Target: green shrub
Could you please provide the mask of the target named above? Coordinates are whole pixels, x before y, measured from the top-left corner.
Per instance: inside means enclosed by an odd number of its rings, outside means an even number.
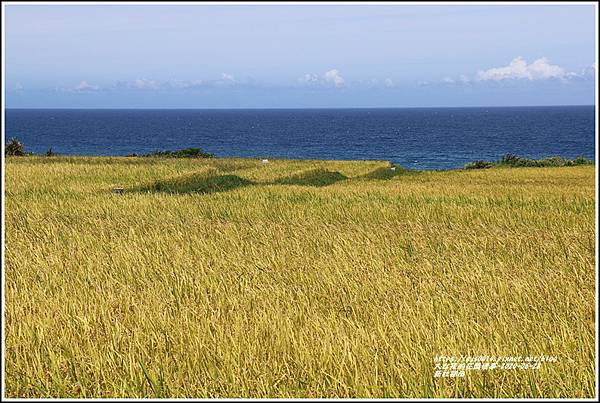
[[[493,162],[480,160],[469,163],[465,165],[464,169],[479,169],[488,168],[496,166],[513,167],[557,167],[583,165],[588,165],[593,164],[593,161],[589,160],[582,156],[578,156],[573,160],[566,159],[558,156],[547,157],[547,158],[537,160],[518,156],[514,154],[506,154],[497,161]]]
[[[582,156],[577,156],[573,161],[573,165],[589,165],[593,164],[593,161],[589,160]]]
[[[493,166],[493,163],[491,162],[480,160],[475,161],[470,163],[468,163],[463,167],[466,169],[482,169],[489,168]]]
[[[506,154],[497,162],[500,164],[505,165],[518,166],[518,165],[523,163],[522,158],[516,155],[512,154]]]
[[[16,138],[11,138],[8,143],[5,147],[5,155],[8,156],[22,156],[26,154],[24,150],[24,148],[21,142]]]

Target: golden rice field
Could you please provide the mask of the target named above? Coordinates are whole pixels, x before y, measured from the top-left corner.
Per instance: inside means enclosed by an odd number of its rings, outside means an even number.
[[[5,168],[5,395],[13,397],[593,397],[595,393],[595,239],[594,166],[551,168],[501,168],[431,172],[392,171],[387,162],[304,161],[227,159],[8,157]],[[544,364],[539,370],[510,369],[466,372],[465,377],[435,378],[434,359],[437,355],[556,356],[558,361]],[[127,191],[121,196],[110,189],[121,186]]]

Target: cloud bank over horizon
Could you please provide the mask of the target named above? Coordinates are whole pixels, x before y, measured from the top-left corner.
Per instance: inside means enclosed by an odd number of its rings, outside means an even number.
[[[296,86],[294,83],[280,84],[259,82],[251,77],[241,80],[231,74],[223,72],[219,79],[204,79],[182,80],[174,79],[162,81],[154,79],[140,78],[128,81],[120,80],[106,86],[91,83],[87,80],[82,80],[77,84],[71,87],[37,88],[37,90],[77,93],[87,93],[105,91],[159,91],[202,90],[218,88],[227,89],[242,88],[297,88],[302,87],[338,90],[352,88],[358,89],[375,88],[400,89],[400,87],[390,77],[365,80],[346,81],[338,68],[332,68],[321,74],[307,73],[297,79]],[[434,82],[416,82],[417,86],[436,85],[474,85],[487,82],[494,82],[499,83],[505,81],[520,82],[524,85],[531,81],[554,80],[577,80],[594,81],[596,74],[596,62],[581,68],[580,72],[568,71],[564,68],[550,63],[548,57],[541,57],[528,64],[524,57],[519,56],[511,60],[508,65],[480,70],[470,75],[462,74],[457,78],[446,77]],[[22,83],[18,81],[8,92],[24,92],[25,88]],[[411,87],[410,82],[403,87]],[[36,88],[27,87],[31,90]]]

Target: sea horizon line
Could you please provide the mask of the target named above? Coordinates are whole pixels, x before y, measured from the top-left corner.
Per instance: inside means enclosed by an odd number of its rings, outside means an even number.
[[[595,107],[595,104],[557,104],[555,105],[500,105],[478,106],[387,106],[377,107],[379,106],[369,107],[354,106],[346,107],[8,107],[4,108],[5,111],[16,110],[359,110],[404,109],[481,109],[522,108],[546,108],[569,107]]]

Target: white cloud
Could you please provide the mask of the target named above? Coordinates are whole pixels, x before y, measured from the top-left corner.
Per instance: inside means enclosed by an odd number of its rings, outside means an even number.
[[[320,80],[318,75],[313,73],[308,73],[298,79],[299,82],[306,83],[316,83]]]
[[[321,75],[322,76],[313,73],[309,73],[305,74],[297,80],[301,83],[311,85],[331,86],[332,85],[337,88],[341,88],[345,86],[345,80],[337,69],[332,69]]]
[[[88,84],[87,81],[81,81],[78,85],[73,88],[74,91],[97,91],[101,88],[99,86]]]
[[[209,81],[204,84],[207,86],[226,87],[230,87],[239,84],[239,82],[236,78],[236,77],[230,74],[226,73],[222,73],[220,79],[218,80]]]
[[[354,87],[355,86],[363,88],[371,89],[375,88],[379,88],[384,84],[379,79],[375,78],[370,78],[372,79],[359,80],[352,83]]]
[[[163,83],[162,86],[163,88],[172,89],[187,89],[198,88],[204,86],[205,82],[201,80],[170,80]]]
[[[585,68],[584,68],[581,74],[584,77],[594,78],[596,73],[597,67],[597,63],[595,62]]]
[[[458,78],[446,77],[434,83],[419,82],[418,85],[422,86],[433,85],[473,85],[478,82],[501,82],[507,80],[540,81],[553,79],[566,83],[575,80],[588,80],[595,76],[595,63],[581,70],[581,73],[570,72],[560,66],[551,64],[547,58],[543,57],[528,63],[523,57],[516,57],[507,66],[495,67],[478,71],[475,75],[469,76],[461,74]]]
[[[116,81],[111,88],[117,90],[121,89],[130,90],[177,90],[198,89],[216,87],[228,87],[236,85],[242,85],[250,83],[254,83],[251,78],[244,82],[237,80],[232,74],[222,73],[220,79],[212,80],[180,80],[174,79],[163,81],[143,78],[130,81]]]
[[[139,78],[132,81],[118,81],[114,83],[113,88],[120,89],[148,90],[155,90],[161,88],[162,84],[154,80],[142,78]]]
[[[355,81],[351,82],[345,82],[344,86],[352,86],[352,88],[371,89],[388,89],[397,88],[397,85],[392,78],[386,77],[388,78],[373,78],[362,80]]]
[[[24,90],[24,89],[23,85],[19,82],[17,82],[17,84],[16,82],[13,90],[16,92],[20,92]]]
[[[508,66],[491,68],[486,70],[479,71],[476,76],[476,81],[497,81],[509,79],[541,80],[555,78],[566,78],[573,73],[568,73],[560,66],[550,64],[547,58],[540,58],[529,64],[521,57],[517,57],[510,62]]]
[[[144,89],[154,90],[159,88],[160,86],[158,82],[154,80],[144,79],[137,79],[132,83],[134,88],[139,89]]]
[[[342,77],[337,69],[333,69],[328,71],[327,71],[324,76],[325,80],[330,83],[333,83],[335,87],[343,87],[345,83],[345,81],[343,77]]]
[[[234,76],[226,73],[222,73],[221,77],[223,81],[230,82],[236,82],[236,80]]]
[[[437,85],[455,86],[462,85],[471,85],[472,79],[462,73],[458,78],[454,78],[447,76],[440,80],[436,82],[431,83],[425,82],[421,82],[418,84],[422,86]]]

